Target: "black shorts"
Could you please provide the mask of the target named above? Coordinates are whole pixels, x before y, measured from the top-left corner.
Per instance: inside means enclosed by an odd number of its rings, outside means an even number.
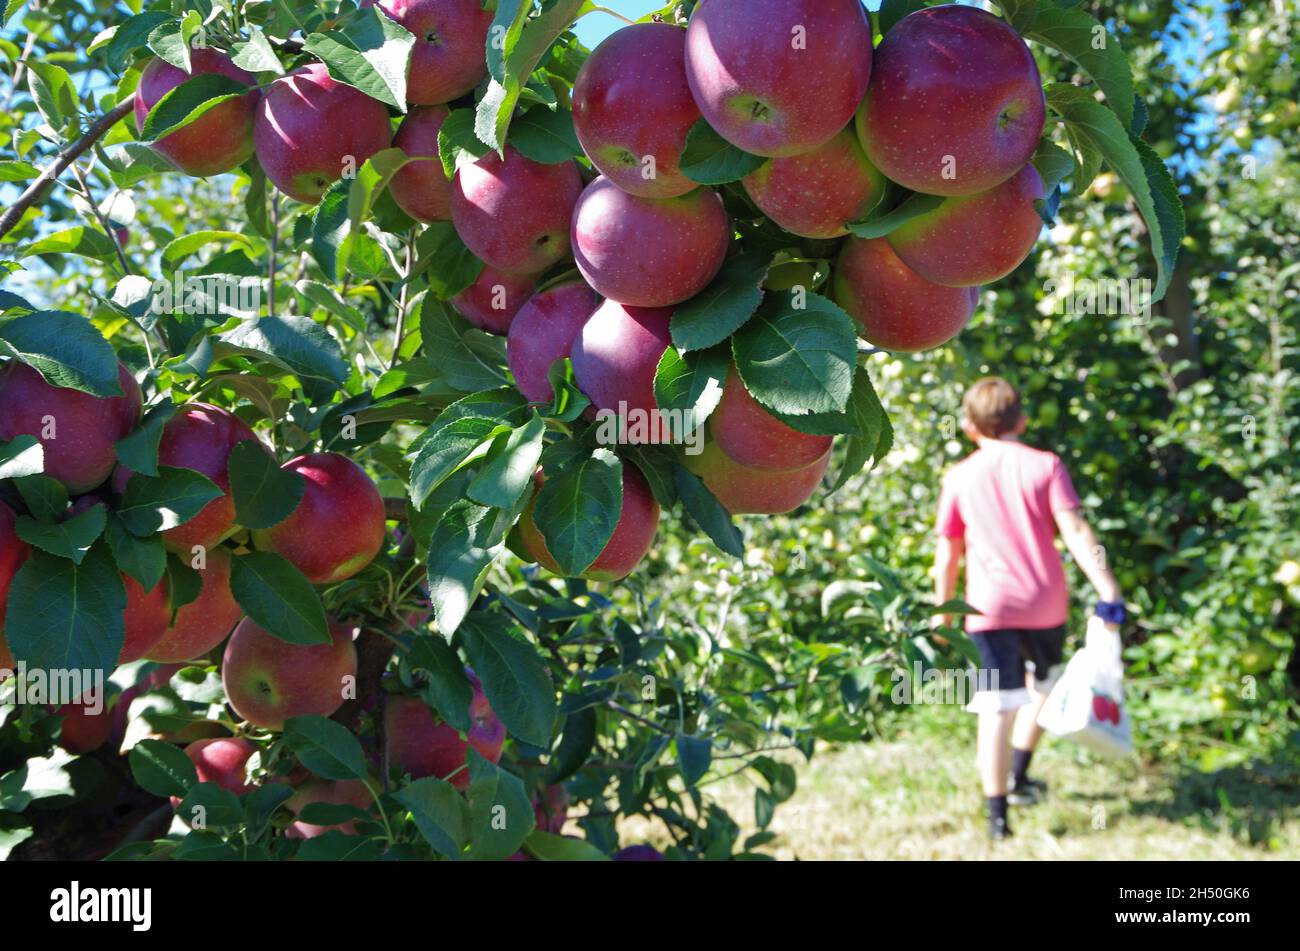
[[[969,635],[977,648],[981,659],[978,671],[980,694],[990,693],[996,695],[980,698],[968,708],[976,712],[992,709],[1004,710],[1027,704],[1030,699],[1026,685],[1028,672],[1033,671],[1036,689],[1043,693],[1050,690],[1061,670],[1066,626],[1045,629],[1003,629],[975,632]]]

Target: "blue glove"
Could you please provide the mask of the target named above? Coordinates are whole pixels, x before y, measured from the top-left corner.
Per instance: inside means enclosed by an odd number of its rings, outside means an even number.
[[[1110,624],[1121,625],[1125,623],[1127,619],[1126,609],[1123,600],[1114,602],[1097,602],[1094,613],[1104,621]]]

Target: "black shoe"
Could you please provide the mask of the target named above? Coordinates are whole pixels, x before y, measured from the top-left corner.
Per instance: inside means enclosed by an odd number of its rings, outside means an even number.
[[[994,841],[1001,841],[1006,840],[1012,837],[1013,833],[1005,819],[996,819],[990,821],[989,832],[990,839]]]
[[[1047,787],[1046,783],[1036,779],[1027,777],[1017,782],[1013,777],[1012,783],[1008,791],[1007,800],[1009,804],[1020,806],[1036,804],[1046,797]]]

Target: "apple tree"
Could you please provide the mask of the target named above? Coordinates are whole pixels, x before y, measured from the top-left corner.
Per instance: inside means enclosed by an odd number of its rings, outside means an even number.
[[[642,566],[665,530],[690,532],[715,565],[744,558],[743,516],[788,514],[844,484],[891,448],[893,428],[872,382],[873,357],[939,348],[962,332],[987,286],[1015,271],[1059,212],[1063,185],[1110,169],[1130,192],[1150,238],[1157,299],[1169,286],[1183,226],[1174,180],[1142,136],[1148,115],[1116,36],[1069,0],[1001,1],[999,15],[962,5],[891,1],[870,15],[858,0],[719,0],[671,4],[587,51],[573,34],[576,19],[611,13],[582,0],[390,0],[317,4],[179,0],[104,14],[91,4],[8,2],[0,48],[12,66],[1,177],[13,196],[0,220],[0,543],[1,667],[13,674],[0,701],[0,846],[17,854],[189,858],[660,858],[620,836],[627,816],[652,817],[669,858],[755,857],[796,778],[779,750],[813,751],[803,712],[836,699],[776,649],[682,618]],[[753,837],[705,795],[708,782],[742,770],[756,783]],[[1074,64],[1079,82],[1046,83],[1028,43]],[[67,805],[110,797],[130,823]]]

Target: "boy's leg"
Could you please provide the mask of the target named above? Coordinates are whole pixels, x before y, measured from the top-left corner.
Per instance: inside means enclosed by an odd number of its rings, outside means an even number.
[[[1016,719],[1016,711],[1030,700],[1024,689],[1025,667],[1015,632],[1006,631],[972,632],[971,637],[980,653],[979,688],[967,709],[978,714],[977,767],[988,810],[990,835],[999,839],[1011,834],[1006,821],[1011,732]]]
[[[1044,732],[1037,722],[1040,713],[1061,670],[1065,630],[1064,626],[1053,629],[1023,632],[1021,642],[1023,654],[1032,668],[1025,677],[1029,703],[1018,711],[1011,739],[1012,751],[1012,792],[1017,804],[1028,804],[1036,801],[1045,789],[1044,785],[1028,778],[1028,769],[1034,751]]]

